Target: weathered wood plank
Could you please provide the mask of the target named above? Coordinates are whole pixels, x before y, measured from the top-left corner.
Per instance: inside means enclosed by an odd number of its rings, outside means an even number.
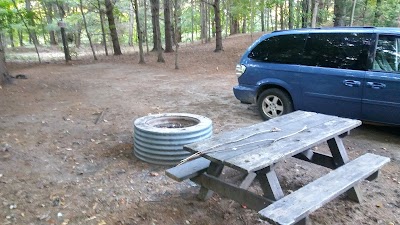
[[[210,161],[202,157],[185,163],[181,165],[176,166],[169,169],[165,172],[167,176],[175,180],[180,182],[184,180],[192,178],[206,171],[210,164]]]
[[[262,131],[268,131],[275,128],[279,126],[283,126],[287,124],[292,124],[297,121],[316,115],[316,113],[310,112],[299,111],[295,111],[295,112],[260,123],[255,124],[251,126],[240,128],[232,131],[226,132],[220,134],[203,141],[190,144],[184,146],[184,149],[190,152],[194,153],[198,151],[203,151],[212,148],[216,146],[220,146],[222,144],[230,143],[241,139],[248,136],[249,134],[253,134]]]
[[[323,166],[330,169],[336,169],[337,167],[332,156],[327,155],[309,150],[310,151],[307,151],[306,155],[302,153],[297,154],[292,157],[294,157],[298,159],[300,159],[304,161],[310,162],[317,165]]]
[[[223,163],[238,170],[249,171],[257,171],[275,163],[282,159],[282,158],[295,155],[323,142],[333,138],[342,133],[343,133],[358,126],[362,123],[356,120],[347,120],[335,119],[327,122],[323,122],[320,124],[310,128],[305,131],[289,137],[281,141],[274,142],[268,146],[260,147],[245,154],[240,155],[240,157],[235,157],[227,160]]]
[[[211,175],[214,177],[219,177],[222,172],[224,165],[219,163],[211,162],[209,167],[207,170],[207,174]],[[199,192],[198,197],[198,198],[202,200],[206,200],[210,198],[213,194],[213,190],[208,189],[207,187],[202,185]]]
[[[231,199],[239,203],[239,204],[246,205],[249,209],[260,210],[268,205],[272,203],[272,201],[261,196],[231,184],[225,182],[205,173],[200,175],[191,179],[191,180],[200,185],[207,188],[215,191],[221,196]]]
[[[293,224],[307,217],[312,212],[319,208],[324,204],[335,198],[363,180],[367,178],[373,174],[385,164],[389,162],[389,158],[368,153],[344,165],[311,183],[275,202],[259,212],[261,218],[268,220],[268,221],[280,224]]]
[[[211,139],[209,139],[199,144],[191,144],[184,147],[189,152],[203,151],[208,148],[214,151],[203,156],[212,161],[223,163],[234,158],[242,159],[242,155],[257,154],[269,148],[273,140],[278,140],[273,143],[275,146],[280,145],[280,139],[285,142],[292,136],[289,135],[296,134],[291,137],[295,137],[300,140],[308,133],[314,129],[318,129],[321,130],[321,126],[323,126],[324,132],[314,132],[313,136],[317,135],[318,139],[326,140],[326,134],[332,134],[339,135],[345,133],[354,128],[361,125],[361,121],[348,119],[339,117],[321,114],[298,111],[294,114],[300,117],[296,119],[291,116],[288,121],[283,119],[283,121],[274,119],[262,123],[264,127],[259,124],[250,127],[254,128],[250,130],[241,129],[227,133],[236,137],[229,139],[224,135],[219,139],[219,135]],[[269,131],[273,128],[278,128],[279,132],[269,132],[259,133],[263,131]],[[303,129],[304,127],[308,127],[306,131],[295,134],[297,132]],[[331,127],[330,123],[340,124],[340,126]],[[296,145],[300,142],[293,142],[292,145]],[[240,170],[249,171],[245,169],[239,168]],[[252,134],[258,134],[250,137],[248,137]],[[240,140],[237,142],[231,142],[234,140]],[[212,149],[212,147],[218,146],[216,148]],[[217,141],[221,139],[221,143]],[[284,115],[283,118],[288,115]]]

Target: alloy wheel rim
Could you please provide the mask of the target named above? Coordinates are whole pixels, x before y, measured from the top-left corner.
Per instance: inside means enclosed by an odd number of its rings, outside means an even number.
[[[273,118],[282,115],[284,109],[282,100],[278,97],[274,95],[269,95],[264,98],[262,106],[262,109],[265,115],[266,115],[270,118]]]

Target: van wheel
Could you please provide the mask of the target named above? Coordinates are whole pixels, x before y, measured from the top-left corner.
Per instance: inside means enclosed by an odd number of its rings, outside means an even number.
[[[260,114],[264,120],[268,120],[291,112],[293,111],[293,104],[289,95],[285,92],[279,89],[275,88],[271,88],[266,90],[262,92],[258,99],[257,104]]]

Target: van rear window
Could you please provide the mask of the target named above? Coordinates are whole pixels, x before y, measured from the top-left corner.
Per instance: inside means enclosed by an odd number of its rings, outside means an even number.
[[[276,63],[293,64],[300,64],[306,37],[306,34],[291,34],[293,35],[288,35],[274,36],[264,40],[261,42],[249,53],[248,57],[252,59],[257,60],[268,62]]]

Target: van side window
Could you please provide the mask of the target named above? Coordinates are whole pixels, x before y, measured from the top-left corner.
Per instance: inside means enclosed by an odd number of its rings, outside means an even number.
[[[373,66],[373,70],[380,71],[395,72],[399,72],[400,70],[400,37],[383,35],[380,35],[378,40]]]
[[[333,33],[328,34],[320,33],[310,33],[307,39],[304,56],[305,58],[305,65],[313,66],[359,70],[367,70],[368,53],[371,43],[372,34],[358,33]]]
[[[248,57],[252,59],[257,60],[274,63],[295,64],[301,64],[301,58],[303,54],[303,50],[305,42],[306,34],[293,34],[292,35],[288,35],[274,36],[264,40],[257,45],[249,54]]]

